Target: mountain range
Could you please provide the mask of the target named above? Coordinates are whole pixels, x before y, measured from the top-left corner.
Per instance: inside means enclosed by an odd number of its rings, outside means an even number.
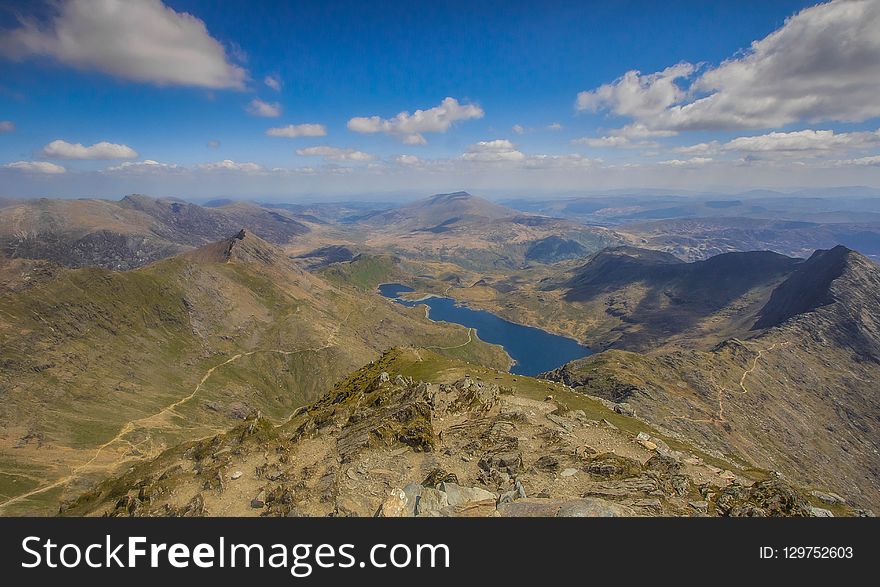
[[[599,226],[511,208],[459,191],[392,208],[351,204],[271,205],[218,200],[200,204],[130,195],[120,200],[2,200],[0,213],[0,514],[121,515],[864,515],[879,504],[877,435],[880,412],[874,384],[880,377],[880,269],[870,258],[840,244],[797,257],[774,250],[742,250],[735,242],[705,234],[707,246],[681,249],[622,223]],[[534,378],[509,374],[511,360],[502,347],[482,342],[474,328],[430,320],[424,306],[406,307],[377,294],[382,282],[409,285],[412,299],[433,294],[586,343],[595,353]],[[748,247],[775,240],[786,229],[755,224],[751,230],[769,232]]]

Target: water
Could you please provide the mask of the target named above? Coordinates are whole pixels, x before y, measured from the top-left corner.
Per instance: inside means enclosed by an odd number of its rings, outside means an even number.
[[[517,374],[534,376],[539,373],[554,369],[570,361],[591,354],[590,349],[573,339],[553,334],[537,328],[525,326],[505,320],[490,312],[482,310],[475,310],[456,304],[455,300],[445,297],[431,297],[418,301],[400,300],[399,295],[405,292],[413,292],[413,288],[400,284],[393,283],[379,285],[379,291],[382,295],[406,306],[426,305],[430,308],[429,315],[432,320],[450,322],[476,329],[481,340],[503,346],[506,352],[517,362],[510,372]]]

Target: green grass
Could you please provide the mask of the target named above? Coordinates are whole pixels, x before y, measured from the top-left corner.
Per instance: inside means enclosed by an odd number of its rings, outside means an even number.
[[[373,290],[381,283],[393,281],[401,274],[396,261],[393,257],[385,255],[379,256],[362,254],[350,262],[333,264],[319,273],[329,281],[339,284],[352,285],[363,290]]]

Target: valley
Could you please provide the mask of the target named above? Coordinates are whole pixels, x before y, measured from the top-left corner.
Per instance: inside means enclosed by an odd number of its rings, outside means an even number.
[[[0,395],[0,513],[6,515],[371,515],[385,509],[411,508],[412,490],[446,502],[442,515],[541,515],[571,509],[620,515],[858,515],[879,505],[877,442],[880,410],[872,383],[880,378],[880,331],[873,317],[880,308],[880,269],[868,258],[809,230],[788,247],[744,237],[728,241],[711,232],[702,237],[714,247],[681,248],[668,236],[688,233],[681,221],[712,227],[709,216],[658,225],[621,222],[598,226],[536,213],[520,201],[518,210],[458,191],[394,207],[275,206],[219,201],[206,206],[138,195],[121,200],[11,201],[0,207]],[[441,483],[493,492],[493,506],[451,502]],[[791,496],[789,511],[773,510],[764,491]],[[386,503],[388,492],[408,488],[404,503]],[[517,464],[491,465],[510,452]]]

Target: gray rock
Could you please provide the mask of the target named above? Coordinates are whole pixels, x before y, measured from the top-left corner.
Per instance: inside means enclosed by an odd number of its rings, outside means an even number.
[[[561,500],[555,500],[544,498],[529,498],[527,499],[522,499],[507,503],[499,504],[497,509],[499,514],[504,517],[554,517],[558,511],[561,504]]]
[[[828,492],[823,492],[815,490],[810,492],[811,495],[822,501],[827,504],[833,505],[838,504],[845,504],[845,500],[840,496],[834,493]]]
[[[526,498],[526,493],[520,481],[518,479],[515,483],[514,488],[506,492],[501,495],[498,501],[499,504],[512,502],[518,499]]]
[[[252,508],[257,509],[263,508],[265,505],[264,501],[260,499],[251,499],[250,505]]]
[[[662,512],[662,504],[659,499],[655,498],[645,498],[637,500],[633,503],[633,507],[647,510],[653,513],[657,513],[658,514]]]
[[[418,501],[421,495],[425,490],[422,485],[415,483],[410,483],[404,487],[403,491],[405,496],[405,500],[406,516],[412,516],[416,515],[416,509]]]
[[[629,404],[624,402],[625,403],[619,403],[614,405],[614,411],[619,414],[632,417],[635,416],[635,412],[633,408]]]
[[[822,508],[810,506],[810,512],[813,517],[834,517],[833,513],[829,510]]]
[[[637,515],[632,509],[626,506],[612,502],[597,498],[585,498],[566,502],[561,505],[555,517],[633,517]]]
[[[706,512],[708,509],[708,501],[689,501],[689,505],[696,510],[702,512]]]
[[[472,502],[477,502],[489,500],[496,501],[498,495],[480,488],[467,488],[454,483],[443,482],[439,484],[438,489],[446,494],[449,506],[457,506],[466,504]]]
[[[415,516],[432,516],[440,513],[438,512],[449,505],[447,494],[438,490],[431,488],[423,488],[416,502]]]
[[[566,468],[560,473],[560,477],[570,477],[574,475],[578,472],[578,470],[574,468]]]

